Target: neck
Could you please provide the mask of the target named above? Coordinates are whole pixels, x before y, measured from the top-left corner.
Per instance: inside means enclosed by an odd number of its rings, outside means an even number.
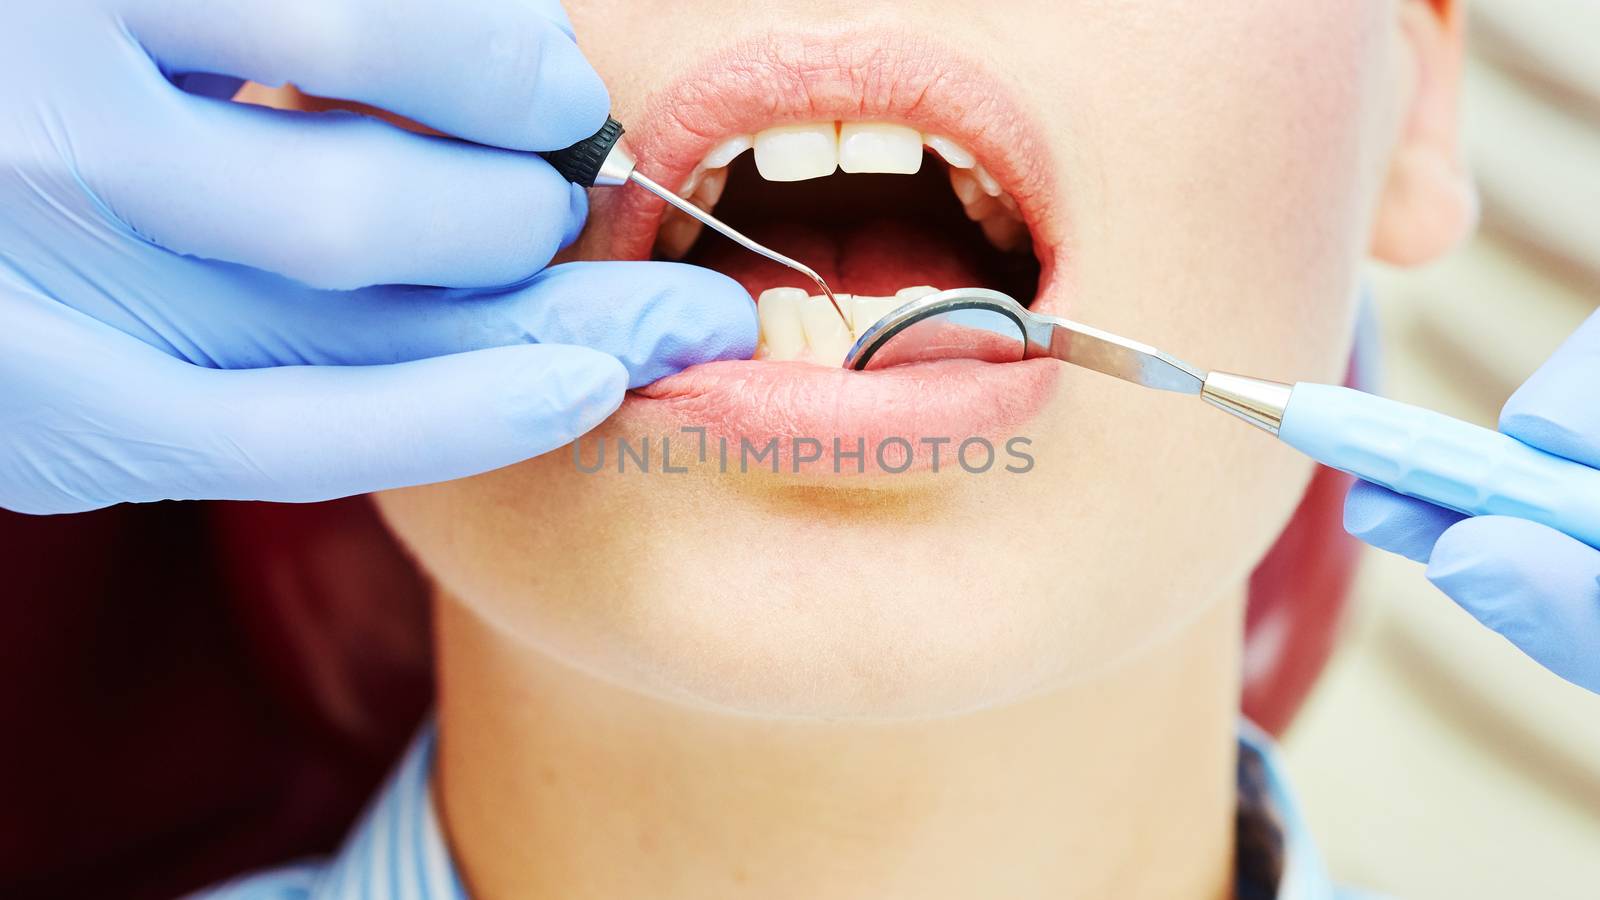
[[[1225,897],[1231,893],[1240,604],[1219,603],[1171,640],[1107,674],[1000,709],[945,719],[887,724],[778,722],[715,714],[633,693],[587,676],[514,642],[447,598],[437,604],[440,662],[438,802],[458,865],[474,896],[486,898],[699,898],[715,896],[870,898],[895,897]]]

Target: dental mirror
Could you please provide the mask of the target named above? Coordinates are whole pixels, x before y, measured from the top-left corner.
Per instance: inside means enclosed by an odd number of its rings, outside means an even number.
[[[870,371],[913,362],[960,358],[997,362],[1015,362],[1026,358],[1026,309],[1009,296],[987,289],[965,288],[931,294],[896,308],[866,331],[853,346],[844,363],[845,368]]]
[[[1144,386],[1189,394],[1200,394],[1207,373],[1147,345],[1065,319],[1032,312],[1006,294],[984,288],[958,288],[925,296],[894,309],[860,336],[842,363],[847,370],[874,371],[906,363],[953,359],[973,359],[997,364],[1045,357],[1054,358]]]

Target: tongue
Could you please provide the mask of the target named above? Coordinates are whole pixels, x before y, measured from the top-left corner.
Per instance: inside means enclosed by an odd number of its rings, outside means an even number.
[[[743,229],[749,237],[816,270],[835,292],[888,297],[903,287],[929,285],[942,289],[983,285],[977,250],[951,235],[949,230],[899,219],[850,222],[828,229],[797,222],[765,222]],[[739,281],[754,296],[771,287],[792,286],[818,293],[817,287],[802,274],[752,253],[707,229],[685,261],[717,270]]]

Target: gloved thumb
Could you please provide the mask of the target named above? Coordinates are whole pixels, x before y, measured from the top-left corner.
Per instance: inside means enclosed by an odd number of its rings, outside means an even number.
[[[193,496],[230,496],[289,501],[309,501],[464,477],[516,463],[564,445],[599,424],[620,406],[629,376],[619,361],[598,351],[571,345],[514,345],[389,365],[361,367],[301,367],[213,372],[215,398],[238,411],[219,420],[213,450],[224,463],[240,463],[190,487]]]
[[[582,346],[524,343],[400,363],[368,366],[306,366],[235,370],[202,369],[162,356],[148,370],[119,369],[127,390],[90,384],[71,402],[53,404],[50,422],[31,421],[33,435],[18,434],[0,462],[0,470],[19,470],[5,482],[1,506],[32,513],[76,512],[123,502],[171,499],[234,499],[305,502],[464,477],[509,465],[567,444],[608,417],[622,402],[629,374],[614,357]]]

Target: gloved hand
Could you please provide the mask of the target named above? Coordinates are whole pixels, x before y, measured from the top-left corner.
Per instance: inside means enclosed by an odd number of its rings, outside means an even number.
[[[1492,516],[1468,518],[1361,481],[1346,498],[1345,525],[1352,534],[1376,546],[1428,564],[1427,577],[1487,627],[1497,631],[1551,671],[1576,684],[1600,693],[1600,551],[1550,528],[1522,519]],[[1537,448],[1594,467],[1600,467],[1600,315],[1593,316],[1509,399],[1501,414],[1499,430]]]
[[[0,507],[40,514],[167,498],[234,498],[305,501],[459,477],[509,464],[562,445],[611,414],[625,391],[697,361],[750,354],[756,336],[753,304],[737,284],[705,269],[654,263],[581,263],[544,268],[584,225],[587,198],[529,150],[562,148],[594,133],[608,115],[608,93],[577,47],[556,0],[458,0],[448,3],[394,3],[369,0],[66,0],[0,4],[0,480]],[[465,140],[421,136],[357,114],[295,114],[225,101],[241,77],[384,108]]]

